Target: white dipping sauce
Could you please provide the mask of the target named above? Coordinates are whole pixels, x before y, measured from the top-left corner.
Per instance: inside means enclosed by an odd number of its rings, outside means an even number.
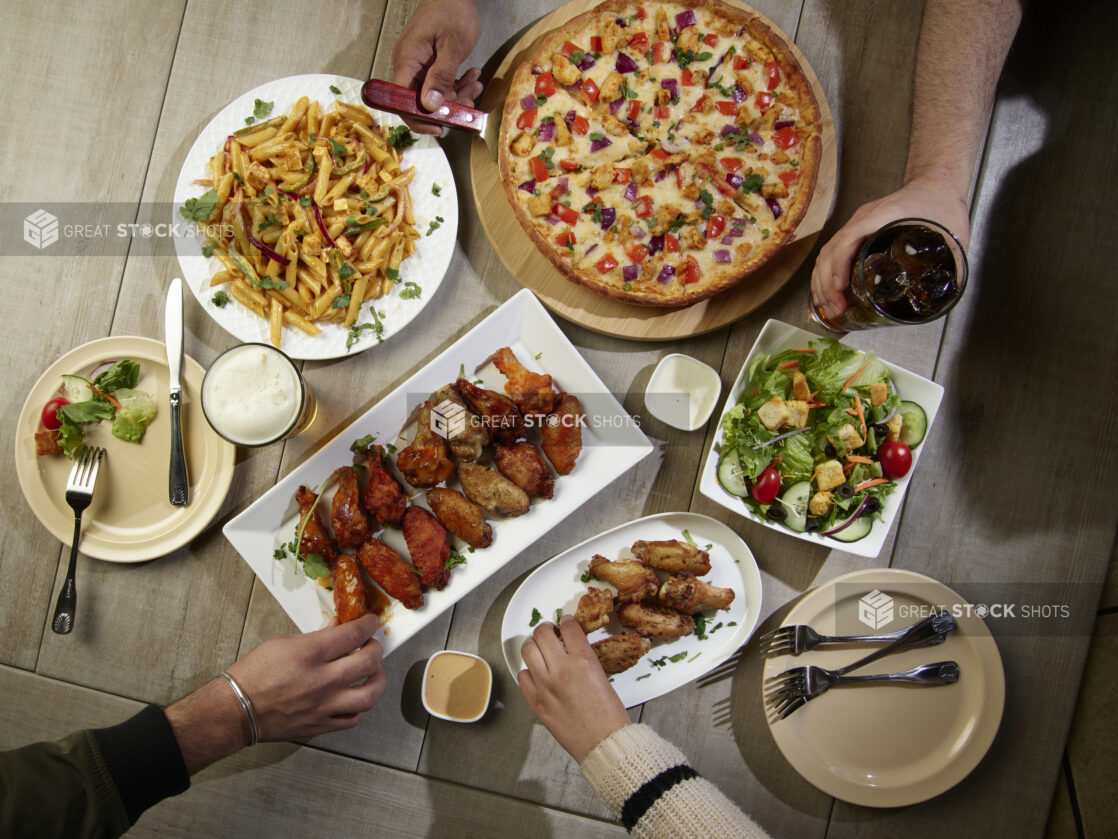
[[[674,354],[664,358],[653,373],[646,390],[646,404],[652,413],[667,424],[686,430],[692,430],[703,424],[710,415],[721,390],[721,379],[710,367],[686,355]]]
[[[247,344],[232,349],[218,358],[206,373],[202,393],[204,412],[209,422],[219,434],[234,442],[249,446],[266,444],[282,437],[295,423],[302,409],[301,387],[297,371],[288,358],[267,345]]]

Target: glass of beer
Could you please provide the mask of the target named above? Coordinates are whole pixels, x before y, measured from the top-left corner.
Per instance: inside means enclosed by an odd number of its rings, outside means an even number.
[[[249,447],[259,447],[290,438],[309,427],[315,418],[317,407],[315,397],[293,361],[284,353],[271,345],[260,343],[248,343],[231,348],[217,358],[207,371],[202,385],[202,407],[207,420],[216,433],[233,444]]]
[[[844,291],[848,309],[835,318],[830,318],[810,301],[810,314],[817,323],[835,332],[843,332],[880,326],[927,323],[945,315],[960,299],[966,287],[968,268],[965,251],[954,235],[940,224],[926,219],[908,218],[895,221],[883,227],[866,240],[852,268],[850,285]]]

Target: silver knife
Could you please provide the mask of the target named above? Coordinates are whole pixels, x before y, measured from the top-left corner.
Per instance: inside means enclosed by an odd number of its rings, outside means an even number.
[[[181,423],[181,376],[184,346],[182,280],[174,277],[168,292],[165,313],[165,338],[168,365],[171,418],[171,447],[169,477],[169,497],[173,506],[186,506],[189,501],[189,484],[183,446]]]

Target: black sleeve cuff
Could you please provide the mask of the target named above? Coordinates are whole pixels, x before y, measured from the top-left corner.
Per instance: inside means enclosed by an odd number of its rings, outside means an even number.
[[[190,785],[190,779],[177,741],[162,709],[157,705],[150,705],[142,711],[126,721],[115,726],[92,731],[124,804],[130,823],[134,824],[144,811],[164,799],[184,792]]]

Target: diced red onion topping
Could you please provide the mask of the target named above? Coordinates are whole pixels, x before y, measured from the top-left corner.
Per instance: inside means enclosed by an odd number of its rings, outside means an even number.
[[[794,120],[788,120],[786,121],[778,121],[774,123],[774,130],[778,131],[784,128],[791,127],[794,125]]]
[[[725,249],[718,249],[714,251],[714,260],[718,263],[727,264],[731,262],[732,258],[729,250]]]
[[[738,173],[730,173],[726,175],[725,181],[733,188],[738,190],[745,180]]]
[[[670,265],[664,265],[661,270],[656,280],[662,284],[667,284],[671,280],[675,273],[674,267]]]
[[[586,189],[587,196],[592,197],[596,196],[600,191],[596,188],[589,185]]]
[[[658,183],[668,176],[668,170],[660,170],[654,177],[654,182]]]
[[[619,111],[626,101],[624,96],[621,96],[609,104],[610,114],[616,116],[617,112]]]
[[[609,139],[604,137],[601,139],[592,141],[590,148],[591,153],[597,152],[613,144]]]
[[[739,104],[746,101],[749,95],[738,85],[736,83],[732,91],[732,97],[735,102]]]
[[[693,10],[689,9],[679,13],[675,17],[676,26],[681,30],[689,26],[697,25],[697,21]]]
[[[317,224],[327,243],[332,247],[336,247],[336,243],[329,233],[323,221],[319,207],[317,203],[312,200],[311,207]]]
[[[649,255],[651,256],[656,254],[663,249],[665,240],[663,234],[651,236],[649,243]]]
[[[526,181],[519,185],[518,189],[531,193],[533,193],[536,187],[536,181],[533,179],[529,179],[531,180]]]
[[[774,219],[777,219],[784,213],[779,203],[773,197],[766,197],[765,200],[767,205],[772,213]]]
[[[564,195],[568,193],[569,189],[569,180],[566,176],[557,180],[558,195]]]
[[[720,240],[723,245],[729,246],[733,244],[734,240],[733,236],[728,233]]]
[[[538,135],[538,140],[541,142],[549,142],[554,139],[555,131],[555,126],[553,121],[542,122],[539,128]]]
[[[245,232],[250,243],[264,254],[268,258],[275,261],[282,266],[286,266],[290,260],[284,257],[271,248],[266,245],[255,237],[247,228]]]
[[[571,108],[564,116],[564,121],[568,128],[572,126],[574,121],[576,117],[576,112]]]
[[[597,243],[595,243],[590,246],[585,252],[584,256],[589,256],[591,252],[592,252],[598,247]]]
[[[764,139],[758,133],[754,132],[749,135],[750,142],[754,145],[759,147],[764,144]]]
[[[643,226],[639,225],[635,225],[632,229],[634,238],[639,240],[644,238],[648,235],[646,231]]]
[[[623,267],[622,272],[623,277],[626,282],[632,282],[638,279],[639,273],[639,265],[628,265]]]
[[[615,223],[617,213],[615,208],[611,207],[602,208],[602,215],[601,230],[607,230]]]
[[[625,200],[631,203],[637,201],[638,195],[638,189],[637,184],[630,182],[626,188],[624,194]]]
[[[728,124],[721,129],[721,136],[725,137],[732,134],[737,134],[741,132],[741,127],[735,124]]]
[[[576,66],[584,73],[589,69],[595,66],[596,60],[589,53],[585,53]]]
[[[862,513],[868,501],[871,496],[867,495],[863,500],[852,516],[839,526],[827,531],[820,533],[821,536],[830,536],[845,529],[853,523]]]
[[[527,110],[537,109],[535,97],[531,95],[527,95],[522,98],[520,102],[522,109]]]
[[[615,64],[615,68],[617,72],[624,74],[635,73],[638,69],[638,65],[633,59],[623,52],[619,52]]]
[[[545,217],[545,220],[548,224],[553,225],[557,224],[559,221],[558,217],[554,215],[549,215]]]
[[[672,97],[673,101],[679,99],[678,81],[672,77],[661,81],[661,87],[669,91]]]
[[[753,450],[758,450],[772,445],[777,442],[806,432],[807,428],[798,429],[781,434],[752,447]]]

